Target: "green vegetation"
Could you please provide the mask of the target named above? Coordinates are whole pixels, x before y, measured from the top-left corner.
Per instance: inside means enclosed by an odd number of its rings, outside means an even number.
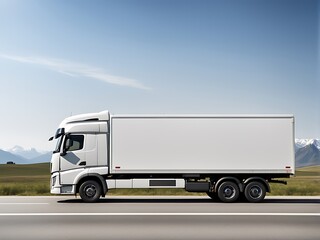
[[[285,179],[288,183],[287,185],[277,184],[271,184],[271,194],[269,195],[285,195],[316,196],[320,196],[320,166],[314,166],[312,167],[307,167],[301,168],[296,171],[296,176],[289,179]]]
[[[50,178],[50,170],[49,163],[42,163],[38,164],[31,164],[21,165],[17,164],[13,165],[1,164],[0,167],[0,195],[49,195],[50,189],[49,190]]]
[[[0,167],[0,195],[50,195],[50,176],[49,163],[43,163],[39,164],[18,165],[20,164],[13,165],[1,164]],[[272,193],[268,195],[299,195],[320,196],[320,166],[313,167],[307,167],[296,170],[296,176],[289,179],[283,179],[288,181],[288,185],[276,184],[271,184]],[[197,193],[189,193],[181,189],[118,189],[112,190],[107,194],[114,195],[204,195]]]

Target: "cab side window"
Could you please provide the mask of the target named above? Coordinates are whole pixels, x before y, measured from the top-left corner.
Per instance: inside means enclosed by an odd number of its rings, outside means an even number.
[[[67,144],[68,146],[67,151],[75,151],[83,149],[84,141],[84,135],[69,135],[67,139]]]

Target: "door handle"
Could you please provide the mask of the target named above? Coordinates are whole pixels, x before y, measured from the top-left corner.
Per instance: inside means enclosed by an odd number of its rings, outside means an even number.
[[[86,165],[86,161],[83,161],[81,162],[77,165],[84,166]]]

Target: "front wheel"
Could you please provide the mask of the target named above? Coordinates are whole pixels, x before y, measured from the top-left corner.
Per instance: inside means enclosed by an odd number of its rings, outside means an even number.
[[[248,201],[254,203],[263,201],[263,200],[265,197],[266,193],[266,189],[263,183],[259,182],[250,182],[245,188],[245,196]]]
[[[95,181],[91,180],[87,181],[84,181],[86,182],[82,183],[79,189],[79,192],[80,196],[84,202],[88,202],[90,203],[98,201],[101,195],[101,187],[99,183]]]
[[[229,203],[234,202],[238,199],[240,193],[239,188],[234,182],[226,181],[221,184],[218,189],[218,196],[221,201]]]

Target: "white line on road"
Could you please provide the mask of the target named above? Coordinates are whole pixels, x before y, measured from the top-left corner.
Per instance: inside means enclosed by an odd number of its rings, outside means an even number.
[[[0,203],[0,205],[45,205],[50,203]]]
[[[0,213],[0,216],[307,216],[320,217],[320,213]]]

